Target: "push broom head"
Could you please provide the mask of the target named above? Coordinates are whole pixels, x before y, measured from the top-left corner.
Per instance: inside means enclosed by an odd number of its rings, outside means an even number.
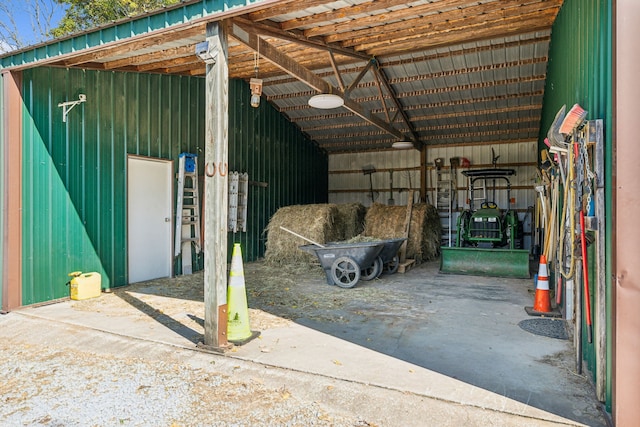
[[[565,138],[561,135],[560,131],[560,127],[565,117],[566,105],[563,105],[561,109],[557,113],[551,126],[547,134],[547,137],[550,143],[551,147],[559,147],[563,148],[566,146],[565,142]]]
[[[560,133],[567,135],[571,133],[584,122],[588,112],[582,108],[577,104],[575,104],[569,111],[563,121],[560,127]]]

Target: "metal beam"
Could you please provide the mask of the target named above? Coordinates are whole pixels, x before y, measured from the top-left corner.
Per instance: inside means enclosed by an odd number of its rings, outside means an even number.
[[[251,29],[234,22],[231,26],[230,34],[233,38],[242,43],[287,73],[321,93],[332,93],[340,96],[344,98],[344,93],[339,89],[331,85],[308,69],[282,53],[265,41],[258,37],[257,33]],[[371,124],[399,139],[403,139],[404,135],[388,123],[372,115],[371,112],[365,110],[357,103],[348,99],[344,99],[344,107]]]

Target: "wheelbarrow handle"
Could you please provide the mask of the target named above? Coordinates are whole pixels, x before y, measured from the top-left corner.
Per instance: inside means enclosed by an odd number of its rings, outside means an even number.
[[[286,228],[282,226],[279,227],[279,228],[300,238],[304,240],[322,248],[325,248],[325,246],[314,241],[305,237]]]

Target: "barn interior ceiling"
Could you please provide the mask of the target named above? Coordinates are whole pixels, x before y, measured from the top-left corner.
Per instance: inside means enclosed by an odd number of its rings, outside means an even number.
[[[563,0],[337,0],[286,0],[227,17],[229,39],[229,77],[247,79],[262,78],[262,96],[327,152],[357,152],[390,149],[394,142],[407,141],[418,150],[424,145],[501,143],[530,141],[538,137],[551,28]],[[205,40],[206,21],[198,21],[190,25],[117,42],[86,53],[69,56],[51,65],[94,69],[205,76],[206,65],[195,53],[195,45]],[[344,100],[344,105],[331,109],[309,107],[309,98],[320,93],[334,93]]]

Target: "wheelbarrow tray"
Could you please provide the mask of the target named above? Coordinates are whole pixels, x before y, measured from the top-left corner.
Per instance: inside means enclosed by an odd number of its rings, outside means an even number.
[[[300,249],[316,255],[327,277],[328,284],[342,286],[335,281],[331,271],[335,269],[334,263],[340,259],[347,258],[354,262],[355,266],[358,271],[357,278],[347,286],[342,287],[350,287],[354,286],[359,278],[359,274],[360,266],[370,266],[383,249],[384,245],[384,241],[377,241],[373,242],[347,243],[331,243],[324,247],[320,247],[315,245],[308,245],[300,246]]]
[[[403,242],[407,240],[407,238],[398,238],[394,239],[383,240],[384,244],[383,248],[378,256],[382,259],[383,263],[387,263],[393,260],[393,258],[397,256],[399,250]]]

